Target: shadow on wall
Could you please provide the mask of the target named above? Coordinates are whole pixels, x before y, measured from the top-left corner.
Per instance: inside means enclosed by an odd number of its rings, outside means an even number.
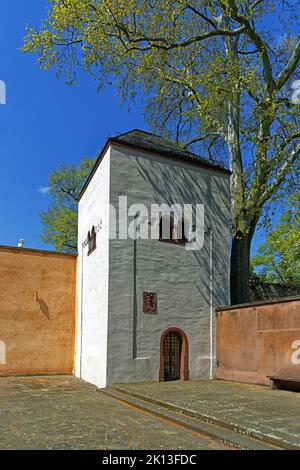
[[[47,304],[43,299],[38,297],[38,294],[36,294],[36,302],[39,304],[41,312],[46,316],[49,321],[51,319],[50,316],[49,308]]]
[[[195,204],[195,193],[198,197],[197,204],[203,204],[208,201],[204,208],[205,214],[205,224],[206,228],[213,226],[213,264],[215,271],[220,273],[228,271],[229,267],[223,259],[224,244],[229,243],[224,237],[224,228],[228,223],[228,211],[231,209],[228,206],[230,198],[227,192],[227,185],[225,179],[221,177],[215,177],[206,172],[201,183],[192,170],[178,166],[166,165],[162,165],[155,161],[151,161],[151,166],[147,160],[137,158],[135,159],[138,171],[151,191],[154,199],[157,204],[166,203],[170,205],[184,201],[185,204]],[[209,236],[206,231],[204,246],[201,252],[193,251],[191,252],[196,262],[200,269],[210,269],[207,265],[207,260],[209,256]],[[227,286],[223,285],[219,285],[216,291],[215,300],[215,304],[222,304],[228,296]],[[201,292],[202,297],[206,297],[209,290],[209,272],[208,275],[202,278],[201,282],[203,288]],[[205,298],[205,302],[209,302],[209,298]],[[215,223],[216,219],[220,223]]]

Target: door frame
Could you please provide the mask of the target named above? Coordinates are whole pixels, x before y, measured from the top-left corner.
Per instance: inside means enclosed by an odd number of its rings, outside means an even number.
[[[166,335],[173,332],[180,335],[182,343],[181,349],[180,368],[180,380],[184,381],[189,379],[189,372],[188,368],[189,358],[189,350],[188,339],[184,331],[177,327],[172,327],[165,330],[162,334],[160,340],[160,362],[159,381],[165,381],[164,372],[165,368],[164,367],[165,360],[164,341]]]

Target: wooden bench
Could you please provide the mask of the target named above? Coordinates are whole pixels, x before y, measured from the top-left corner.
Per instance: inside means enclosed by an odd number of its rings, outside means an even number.
[[[279,375],[276,375],[272,376],[268,376],[271,382],[271,387],[274,391],[279,389],[284,390],[296,391],[300,392],[300,380],[299,378],[283,376]]]

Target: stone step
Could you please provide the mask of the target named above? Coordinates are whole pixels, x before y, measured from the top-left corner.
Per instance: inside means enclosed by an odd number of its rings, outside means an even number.
[[[226,421],[204,413],[199,413],[193,410],[182,408],[172,403],[164,402],[145,395],[140,394],[126,389],[126,386],[115,385],[110,387],[115,390],[140,400],[148,402],[174,412],[178,414],[186,416],[210,423],[233,431],[262,442],[265,444],[269,444],[280,449],[293,450],[300,450],[300,445],[292,442],[290,442],[273,435],[266,434],[251,428]]]
[[[115,386],[112,386],[106,389],[97,389],[101,392],[120,401],[159,417],[190,430],[206,436],[224,445],[243,450],[275,450],[282,449],[282,447],[267,443],[261,441],[226,427],[200,419],[199,417],[189,415],[184,413],[179,409],[173,406],[172,409],[164,403],[157,400],[151,400],[147,397],[136,394]]]

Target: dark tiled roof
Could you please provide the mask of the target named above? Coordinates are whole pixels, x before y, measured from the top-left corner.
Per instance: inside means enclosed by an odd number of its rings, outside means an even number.
[[[283,298],[293,296],[300,296],[300,285],[298,288],[286,285],[275,283],[262,282],[257,276],[253,276],[250,280],[250,302],[261,301],[265,301],[279,298]]]
[[[230,171],[220,164],[201,157],[180,147],[164,138],[138,129],[133,130],[108,139],[96,162],[79,195],[78,200],[79,201],[88,186],[104,155],[107,148],[110,144],[116,144],[129,146],[136,149],[140,149],[150,153],[157,154],[170,159],[195,165],[225,174],[230,175]]]
[[[290,286],[282,284],[265,282],[261,281],[258,276],[254,274],[251,277],[249,283],[249,290],[250,298],[248,303],[241,304],[237,305],[232,305],[217,307],[217,310],[224,310],[235,309],[243,307],[251,306],[255,306],[280,302],[296,300],[300,300],[300,287]]]
[[[227,173],[231,173],[226,168],[219,163],[216,163],[201,157],[183,148],[160,136],[155,135],[151,133],[137,129],[133,130],[115,137],[110,138],[109,141],[124,144],[163,155],[167,157],[190,163],[197,164],[201,166],[221,171]]]

